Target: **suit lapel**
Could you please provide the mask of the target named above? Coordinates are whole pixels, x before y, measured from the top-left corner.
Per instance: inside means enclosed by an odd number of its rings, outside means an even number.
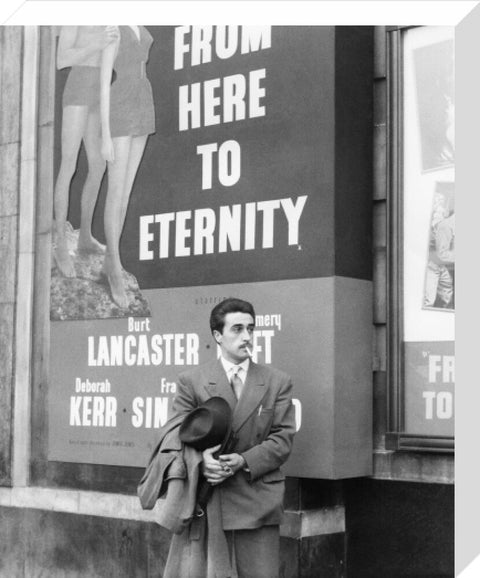
[[[233,412],[237,404],[237,401],[224,369],[219,359],[217,360],[211,364],[208,377],[208,383],[205,388],[210,396],[219,396],[225,399],[229,404]]]
[[[263,375],[258,365],[251,361],[242,394],[236,405],[234,410],[232,427],[233,431],[238,431],[245,422],[258,407],[265,394],[265,387]]]

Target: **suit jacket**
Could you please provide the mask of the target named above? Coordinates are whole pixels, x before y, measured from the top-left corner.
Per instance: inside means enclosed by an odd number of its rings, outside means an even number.
[[[174,415],[189,412],[212,396],[221,396],[228,402],[233,411],[232,428],[237,440],[232,452],[240,453],[245,459],[250,472],[240,471],[216,487],[214,491],[219,493],[224,530],[257,528],[266,525],[280,524],[283,516],[284,474],[279,468],[287,459],[291,451],[295,427],[294,408],[292,402],[292,385],[290,377],[285,373],[276,369],[250,362],[242,395],[237,401],[222,365],[219,359],[181,374],[177,386],[177,392],[173,404]]]

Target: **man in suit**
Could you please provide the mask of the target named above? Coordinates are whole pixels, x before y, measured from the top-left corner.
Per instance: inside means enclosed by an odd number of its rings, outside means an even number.
[[[213,457],[220,445],[203,451],[202,471],[206,479],[220,495],[222,523],[229,547],[231,558],[235,563],[239,577],[268,578],[279,576],[279,525],[282,520],[285,477],[279,468],[287,459],[291,451],[295,427],[294,408],[292,402],[292,385],[290,377],[282,371],[254,363],[250,356],[255,320],[254,308],[249,302],[230,297],[214,307],[210,317],[210,326],[213,336],[221,351],[219,359],[185,372],[179,377],[177,393],[173,405],[176,414],[189,412],[212,396],[222,396],[232,408],[232,428],[236,441],[231,453]]]

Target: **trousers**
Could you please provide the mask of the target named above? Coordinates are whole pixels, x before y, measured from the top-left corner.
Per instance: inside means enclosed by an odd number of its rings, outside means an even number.
[[[231,558],[232,568],[236,569],[238,578],[278,578],[279,574],[279,526],[274,525],[270,526],[264,526],[256,529],[242,530],[233,530],[225,531],[228,546]]]

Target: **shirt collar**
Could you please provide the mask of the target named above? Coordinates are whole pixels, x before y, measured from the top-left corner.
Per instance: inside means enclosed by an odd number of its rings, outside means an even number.
[[[220,360],[225,371],[229,377],[231,372],[233,368],[237,366],[243,368],[246,374],[248,370],[250,362],[250,358],[247,357],[244,361],[239,364],[235,364],[221,356]]]

